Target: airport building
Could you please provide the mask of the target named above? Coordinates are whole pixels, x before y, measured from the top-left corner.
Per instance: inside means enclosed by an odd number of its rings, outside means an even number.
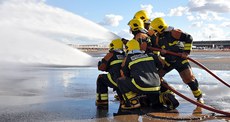
[[[214,41],[193,41],[193,48],[196,49],[230,49],[230,40],[218,40]]]

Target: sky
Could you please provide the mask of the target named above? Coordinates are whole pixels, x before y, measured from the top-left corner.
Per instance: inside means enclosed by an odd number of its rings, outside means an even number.
[[[68,0],[0,0],[0,29],[4,30],[2,26],[12,26],[29,30],[31,32],[39,34],[57,40],[67,43],[88,42],[87,39],[91,45],[92,40],[111,40],[112,37],[119,37],[131,39],[132,35],[129,31],[129,27],[127,24],[133,17],[136,12],[140,10],[146,10],[152,20],[156,17],[163,17],[168,25],[178,28],[192,35],[194,41],[211,40],[230,40],[230,1],[224,0],[150,0],[141,0],[137,1],[131,0],[118,0],[114,1],[110,0]]]
[[[74,13],[101,25],[120,36],[126,37],[130,37],[129,28],[127,24],[132,18],[137,11],[142,10],[146,10],[149,14],[151,19],[154,19],[156,17],[163,17],[168,25],[178,28],[185,32],[189,33],[193,36],[194,40],[230,40],[230,1],[226,0],[163,0],[102,0],[80,0],[82,1],[76,0],[45,0],[45,3],[51,6],[58,7]]]

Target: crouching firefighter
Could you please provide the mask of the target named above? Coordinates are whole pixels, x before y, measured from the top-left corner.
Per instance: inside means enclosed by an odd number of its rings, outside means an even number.
[[[97,79],[97,84],[96,93],[97,91],[96,98],[96,106],[100,107],[104,107],[108,106],[108,87],[112,88],[117,92],[118,96],[120,96],[120,92],[118,89],[117,82],[116,84],[116,79],[120,77],[120,71],[122,62],[125,56],[125,52],[123,50],[123,43],[121,39],[115,39],[114,41],[113,39],[109,46],[109,51],[102,60],[98,62],[98,70],[107,72],[107,74],[100,74]],[[119,97],[119,99],[123,99],[121,98]]]
[[[179,104],[177,100],[176,100],[174,96],[169,98],[165,94],[162,100],[160,100],[160,86],[161,82],[160,78],[158,74],[157,67],[162,68],[162,65],[157,56],[151,53],[144,53],[144,52],[140,50],[140,45],[138,41],[134,39],[131,39],[126,45],[127,55],[123,62],[122,61],[121,76],[117,81],[118,85],[118,87],[122,95],[124,101],[125,102],[120,105],[121,109],[131,109],[140,108],[141,106],[138,95],[147,95],[151,102],[153,106],[156,105],[163,105],[163,102],[171,105],[175,105],[176,106],[170,108],[172,109],[176,108]],[[171,101],[169,100],[174,99]]]

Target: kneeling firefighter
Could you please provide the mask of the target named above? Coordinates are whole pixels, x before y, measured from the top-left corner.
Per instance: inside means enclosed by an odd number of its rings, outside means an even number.
[[[119,97],[119,99],[122,99],[120,95],[120,92],[117,85],[116,80],[116,79],[120,77],[120,71],[122,62],[125,56],[125,52],[123,50],[123,43],[121,39],[115,39],[110,43],[109,48],[110,48],[109,53],[106,54],[102,60],[98,62],[98,70],[107,72],[107,74],[100,74],[97,79],[97,86],[96,91],[97,89],[96,102],[96,106],[108,106],[108,87],[113,88],[117,93]]]
[[[133,109],[141,107],[141,104],[140,104],[138,95],[143,95],[152,96],[150,97],[149,97],[152,104],[153,105],[157,105],[165,103],[167,106],[171,106],[173,107],[168,107],[169,109],[173,109],[177,107],[179,103],[175,98],[175,96],[166,95],[161,95],[161,99],[160,96],[160,88],[161,80],[158,74],[157,67],[162,69],[162,65],[160,61],[156,55],[149,53],[144,53],[144,52],[140,50],[140,45],[138,41],[134,39],[131,39],[126,45],[127,55],[125,59],[124,59],[122,63],[121,74],[122,78],[121,76],[117,81],[118,85],[118,87],[122,95],[124,102],[125,103],[121,104],[121,109]],[[166,97],[169,96],[171,97]]]

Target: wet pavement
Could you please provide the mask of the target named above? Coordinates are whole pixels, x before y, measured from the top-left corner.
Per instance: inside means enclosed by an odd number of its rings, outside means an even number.
[[[85,67],[83,68],[34,68],[20,69],[20,72],[17,71],[18,74],[11,78],[7,78],[1,79],[0,84],[0,122],[11,121],[52,121],[75,120],[79,120],[92,119],[104,117],[113,116],[113,113],[117,112],[119,105],[117,102],[111,102],[108,111],[98,110],[95,105],[96,78],[99,73],[96,68]],[[113,97],[112,89],[110,89],[110,97]]]
[[[131,111],[125,112],[119,110],[119,102],[114,100],[115,93],[109,88],[109,105],[108,109],[97,109],[95,105],[96,80],[98,75],[103,72],[98,71],[96,67],[68,67],[64,68],[46,67],[28,67],[26,68],[21,68],[13,69],[6,71],[8,75],[3,75],[6,77],[1,77],[0,82],[0,122],[4,122],[45,121],[146,121],[144,122],[153,121],[167,121],[165,120],[161,120],[147,116],[146,112],[147,113],[151,113],[153,109],[141,109],[141,111]],[[180,99],[181,104],[176,112],[182,114],[191,114],[195,106],[185,101]],[[14,74],[14,76],[10,78],[10,74]]]

